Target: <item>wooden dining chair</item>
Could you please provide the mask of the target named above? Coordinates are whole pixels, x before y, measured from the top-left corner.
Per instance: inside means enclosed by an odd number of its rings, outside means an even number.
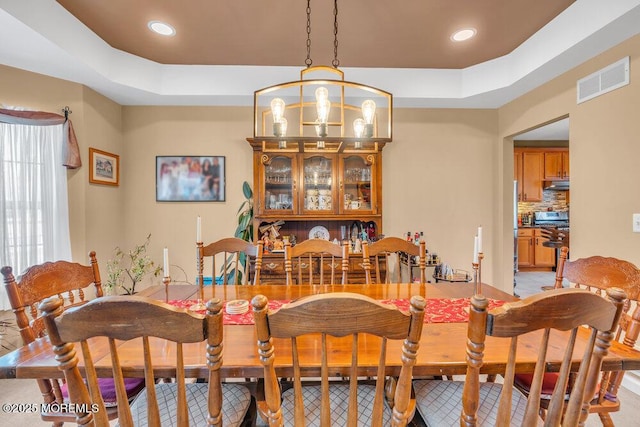
[[[348,280],[349,262],[349,254],[347,246],[333,243],[330,241],[322,239],[308,239],[293,246],[287,241],[284,246],[285,264],[286,284],[290,285],[294,283],[294,276],[299,284],[336,284],[336,269],[341,273],[341,279],[340,284],[347,284]],[[331,277],[327,283],[326,279],[327,275]]]
[[[363,261],[362,265],[365,272],[366,284],[377,283],[391,283],[391,268],[390,259],[393,254],[397,255],[398,276],[401,280],[401,267],[400,257],[406,258],[407,262],[409,281],[411,281],[413,267],[418,267],[420,272],[420,283],[424,285],[427,281],[426,276],[426,246],[424,240],[417,245],[397,237],[386,237],[370,244],[363,242],[362,249]],[[375,277],[372,276],[372,269],[375,273]],[[381,276],[384,272],[384,278]]]
[[[614,287],[623,289],[627,295],[628,300],[623,309],[623,315],[613,338],[631,349],[635,347],[640,331],[640,270],[633,264],[627,261],[608,257],[594,256],[567,261],[569,247],[562,247],[556,272],[555,288],[562,288],[564,282],[568,281],[571,287],[588,290],[600,295],[604,295],[607,289]],[[625,371],[608,371],[601,374],[600,383],[595,397],[591,403],[590,412],[598,414],[604,426],[614,426],[609,414],[620,410],[620,402],[618,398],[618,393]],[[523,374],[517,374],[515,380],[516,385],[525,395],[529,392],[532,380],[531,375]],[[546,389],[554,387],[558,377],[556,373],[549,373],[544,376]],[[544,410],[548,405],[548,399],[542,398],[541,405]]]
[[[265,401],[258,403],[259,412],[267,418],[270,426],[357,426],[403,426],[414,417],[415,403],[411,397],[412,369],[416,359],[424,318],[425,299],[420,296],[411,297],[409,314],[393,306],[383,304],[364,295],[342,292],[335,292],[304,297],[272,312],[268,308],[268,299],[260,294],[252,299],[260,360],[264,366],[264,383]],[[402,366],[395,389],[392,408],[385,402],[385,368],[387,340],[402,340]],[[308,345],[318,346],[322,354],[320,385],[303,385],[302,377],[306,369],[304,357]],[[378,365],[365,373],[358,371],[358,344],[374,345],[379,352]],[[281,393],[275,366],[276,358],[292,367],[293,387]],[[347,360],[333,360],[331,356],[336,353],[335,346],[352,350]],[[376,384],[358,384],[358,375],[377,375]],[[329,376],[337,374],[349,375],[349,383],[330,383]],[[291,356],[283,354],[276,357],[276,348],[280,346],[291,349]],[[340,373],[336,365],[347,366]],[[339,340],[330,337],[347,337]]]
[[[200,284],[204,279],[204,257],[210,257],[212,266],[212,274],[215,283],[215,277],[218,271],[217,266],[222,268],[222,274],[223,284],[250,284],[259,285],[262,265],[263,245],[261,240],[255,245],[250,242],[234,237],[229,238],[224,238],[205,246],[201,245],[197,245],[197,255],[198,279]],[[255,258],[253,278],[250,280],[250,256]],[[222,262],[217,265],[216,258]],[[222,258],[216,257],[222,253]]]
[[[145,297],[133,296],[117,296],[97,299],[84,305],[61,312],[62,301],[58,298],[50,298],[42,302],[40,306],[56,358],[68,384],[71,402],[75,404],[77,425],[109,426],[97,384],[96,364],[100,358],[100,343],[96,337],[107,337],[110,359],[110,370],[116,385],[119,425],[126,427],[137,425],[218,426],[239,426],[248,414],[251,398],[249,390],[241,384],[221,383],[220,371],[222,360],[223,332],[222,303],[218,298],[208,301],[206,315],[199,314]],[[144,353],[144,379],[147,386],[130,405],[124,391],[124,374],[120,365],[120,358],[126,358],[126,351],[137,351]],[[206,341],[206,347],[198,347],[206,357],[208,372],[208,382],[186,382],[185,354],[192,358],[191,351],[184,348],[186,343],[200,343]],[[175,374],[170,370],[176,382],[156,384],[153,362],[154,351],[165,351],[176,355]],[[74,342],[80,345],[87,379],[85,384],[80,374],[79,361]],[[137,347],[121,351],[122,341]],[[168,368],[162,365],[163,374]]]
[[[556,386],[551,395],[544,425],[573,427],[584,424],[588,414],[591,397],[595,391],[602,360],[607,353],[626,300],[626,293],[618,288],[609,288],[606,298],[584,290],[574,289],[557,289],[537,294],[520,301],[506,304],[487,313],[488,301],[483,295],[475,295],[471,300],[467,338],[467,369],[465,381],[448,381],[426,380],[413,381],[419,414],[429,426],[450,426],[458,424],[462,426],[490,425],[495,426],[533,426],[543,424],[539,413],[544,374],[547,365],[546,352],[550,334],[563,334],[566,338],[566,346]],[[518,358],[518,336],[528,333],[539,330],[541,339],[530,392],[527,397],[514,387],[514,375]],[[504,384],[492,382],[480,382],[479,377],[482,366],[485,345],[504,346],[508,359],[504,375]],[[576,354],[583,351],[580,365],[569,402],[565,403],[565,391],[569,378],[576,337],[585,324],[590,338],[584,349],[575,349]],[[495,339],[486,340],[486,336],[500,338],[509,338],[510,343],[506,345]],[[526,352],[532,349],[519,349]]]
[[[24,346],[44,336],[46,332],[41,314],[37,308],[41,301],[52,296],[64,297],[65,309],[87,303],[87,293],[95,293],[95,297],[101,297],[103,293],[100,274],[95,252],[89,252],[90,266],[64,261],[48,262],[28,268],[17,281],[10,266],[6,266],[1,269],[4,280],[5,288]],[[66,386],[61,380],[53,379],[38,379],[37,383],[45,403],[62,403],[68,395]],[[99,381],[104,401],[107,406],[107,416],[111,419],[117,418],[115,390],[113,380],[104,378]],[[42,411],[41,415],[42,419],[59,426],[66,422],[75,422],[75,415],[65,412],[52,412]],[[145,385],[139,378],[126,380],[127,395],[131,398],[135,397]]]

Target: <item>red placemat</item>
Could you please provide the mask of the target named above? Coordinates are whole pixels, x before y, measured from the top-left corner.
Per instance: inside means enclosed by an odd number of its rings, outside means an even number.
[[[457,298],[453,299],[427,299],[427,304],[425,310],[425,323],[464,323],[468,321],[468,313],[470,301],[468,298]],[[254,325],[253,315],[251,305],[247,313],[238,315],[236,314],[232,315],[223,310],[223,323],[226,325]],[[409,311],[410,304],[408,299],[387,299],[380,302],[387,304],[392,304],[404,311]],[[168,304],[183,308],[188,308],[197,302],[194,300],[170,300]],[[268,304],[270,310],[277,310],[290,300],[270,300]],[[488,310],[503,305],[506,301],[489,299]],[[204,311],[198,311],[199,313],[204,314]],[[226,308],[226,301],[224,305]]]

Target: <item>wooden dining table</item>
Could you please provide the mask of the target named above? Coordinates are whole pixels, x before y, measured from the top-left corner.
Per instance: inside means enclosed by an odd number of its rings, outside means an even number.
[[[206,286],[204,292],[205,299],[216,297],[224,301],[240,299],[251,300],[255,295],[262,294],[275,301],[289,301],[313,294],[340,291],[364,294],[378,300],[407,300],[418,294],[432,300],[449,300],[472,297],[474,290],[473,283],[419,284],[403,284],[342,285],[312,286],[308,285]],[[464,374],[466,370],[467,323],[463,321],[425,323],[414,371],[415,376]],[[251,324],[225,324],[222,375],[226,378],[262,378],[263,369],[257,354],[255,326]],[[47,378],[62,377],[49,342],[45,336],[0,358],[0,378]],[[175,345],[160,339],[150,339],[153,365],[157,377],[173,377],[175,373]],[[640,352],[614,342],[602,364],[602,370],[640,370]],[[482,373],[499,374],[504,372],[508,351],[509,341],[501,338],[487,337]],[[120,360],[126,376],[142,377],[144,366],[140,343],[134,340],[119,343]],[[303,375],[319,375],[321,350],[319,337],[311,336],[298,341]],[[347,375],[351,360],[350,342],[343,338],[333,338],[328,341],[331,375]],[[361,376],[376,376],[380,341],[377,337],[365,337],[359,341],[358,360]],[[540,333],[530,333],[518,340],[517,372],[533,372],[538,354]],[[197,298],[199,288],[189,285],[172,285],[167,288],[161,285],[148,288],[139,294],[160,300],[185,301]],[[206,377],[205,343],[184,345],[186,372],[189,377]],[[93,338],[91,342],[91,350],[99,376],[112,376],[106,338]],[[273,339],[276,351],[275,366],[279,375],[289,377],[293,376],[289,340]],[[547,370],[552,371],[559,369],[568,334],[553,332],[547,358]],[[393,341],[388,343],[387,358],[388,375],[398,375],[401,365],[401,342]],[[503,303],[518,301],[515,297],[484,283],[481,289],[486,297]],[[575,351],[575,370],[587,341],[588,330],[580,331]]]

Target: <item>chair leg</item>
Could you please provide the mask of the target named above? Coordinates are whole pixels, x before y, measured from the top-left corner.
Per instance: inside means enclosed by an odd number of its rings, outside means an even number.
[[[613,421],[610,416],[609,413],[603,412],[601,412],[597,414],[599,415],[599,416],[603,426],[606,427],[614,427],[614,425]]]

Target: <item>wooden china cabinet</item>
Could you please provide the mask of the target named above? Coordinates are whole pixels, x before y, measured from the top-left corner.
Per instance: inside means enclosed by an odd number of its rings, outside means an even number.
[[[280,236],[293,236],[297,242],[315,237],[341,241],[343,237],[349,239],[352,227],[374,227],[376,236],[382,234],[382,151],[383,143],[377,144],[376,150],[357,152],[347,150],[329,153],[318,150],[291,152],[264,151],[262,142],[247,138],[254,150],[254,241],[262,237],[261,229],[265,230],[268,225],[280,222]],[[261,281],[284,283],[285,276],[282,253],[264,253]],[[351,253],[349,282],[361,283],[365,280],[361,253]],[[320,266],[319,259],[313,259],[314,269],[324,269],[339,268],[339,262],[332,266],[329,260],[325,260],[325,265]],[[341,225],[346,231],[346,236],[341,235]]]
[[[261,143],[249,138],[254,151],[254,239],[261,238],[260,227],[283,220],[280,230],[281,235],[293,235],[298,242],[310,238],[309,232],[316,227],[323,227],[327,229],[330,240],[342,238],[340,228],[344,226],[350,231],[354,222],[375,224],[376,235],[382,234],[382,143],[377,151],[361,152],[338,152],[334,153],[316,152],[263,152]]]

